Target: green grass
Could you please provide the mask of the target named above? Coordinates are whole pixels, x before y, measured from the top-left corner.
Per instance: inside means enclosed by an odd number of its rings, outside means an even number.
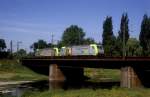
[[[41,80],[49,78],[43,75],[38,74],[27,68],[23,66],[16,60],[9,60],[5,59],[7,60],[0,60],[0,81],[17,81],[32,80]]]
[[[89,68],[85,68],[84,71],[84,75],[90,78],[89,81],[96,82],[111,81],[120,81],[120,70],[116,69],[102,69],[98,68],[98,69]]]
[[[25,95],[22,96],[25,97],[150,97],[150,89],[131,89],[117,88],[113,88],[111,89],[99,89],[95,90],[89,89],[71,90],[64,91],[64,90],[49,91],[41,92],[28,93]]]

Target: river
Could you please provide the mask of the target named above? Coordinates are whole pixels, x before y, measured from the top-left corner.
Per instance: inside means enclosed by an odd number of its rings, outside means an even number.
[[[50,90],[54,89],[61,88],[65,90],[72,89],[91,88],[89,89],[105,88],[112,88],[114,86],[119,86],[120,83],[118,82],[90,82],[86,81],[82,82],[62,82],[64,83],[60,82],[50,82],[46,80],[42,80],[42,81],[31,82],[22,84],[20,84],[10,85],[12,84],[0,86],[0,97],[2,96],[3,97],[10,97],[8,96],[20,97],[27,91],[41,91],[41,92],[46,90]]]

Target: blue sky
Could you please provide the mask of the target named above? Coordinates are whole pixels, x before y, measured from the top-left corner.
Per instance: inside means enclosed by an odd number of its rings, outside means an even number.
[[[105,20],[106,16],[112,16],[113,20],[113,30],[115,35],[117,35],[119,29],[121,16],[123,12],[127,12],[129,17],[130,35],[132,37],[136,37],[137,39],[140,31],[140,27],[143,16],[146,12],[149,16],[150,14],[150,0],[0,0],[0,38],[2,38],[6,40],[9,49],[9,44],[10,40],[13,40],[14,45],[14,49],[15,51],[17,41],[22,41],[22,44],[20,44],[20,47],[28,50],[29,52],[29,46],[34,42],[40,39],[46,40],[48,42],[52,41],[51,40],[51,35],[52,31],[54,34],[54,38],[55,42],[61,39],[62,34],[65,29],[66,28],[73,24],[73,25],[77,25],[83,28],[86,33],[86,37],[90,37],[94,38],[97,42],[102,41],[102,34],[103,28],[102,30],[103,21]]]

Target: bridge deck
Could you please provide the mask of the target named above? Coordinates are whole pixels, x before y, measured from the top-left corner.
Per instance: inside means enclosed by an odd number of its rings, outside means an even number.
[[[47,57],[43,56],[45,57],[36,57],[24,58],[21,60],[23,64],[27,65],[28,64],[33,65],[33,64],[37,66],[37,65],[40,66],[44,66],[52,64],[58,64],[59,66],[70,67],[68,66],[75,67],[82,67],[97,68],[101,67],[102,68],[119,68],[123,66],[129,65],[134,66],[141,68],[150,68],[150,57],[124,57],[126,58],[120,57],[110,57],[94,56],[59,56]]]

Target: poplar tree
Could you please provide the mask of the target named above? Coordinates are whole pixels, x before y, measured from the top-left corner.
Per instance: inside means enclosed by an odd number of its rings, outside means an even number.
[[[118,33],[118,39],[117,37],[118,46],[120,46],[116,48],[119,48],[118,52],[121,56],[122,55],[126,56],[126,51],[125,47],[126,49],[126,44],[129,38],[129,26],[128,28],[129,21],[127,13],[123,13],[121,18],[120,29]]]
[[[112,17],[109,17],[107,16],[105,21],[103,23],[103,34],[102,35],[103,39],[102,43],[104,48],[105,54],[105,55],[109,56],[113,54],[115,41],[115,37],[113,33],[113,32]]]
[[[119,34],[119,37],[123,43],[123,35],[125,35],[125,44],[126,44],[129,38],[129,29],[128,25],[129,21],[127,13],[126,13],[122,14],[122,15],[120,27],[120,30],[118,34]]]
[[[141,25],[141,29],[139,37],[140,43],[141,47],[142,45],[143,51],[143,55],[145,56],[150,55],[150,17],[146,16],[148,15],[146,13],[143,17],[143,19]]]

